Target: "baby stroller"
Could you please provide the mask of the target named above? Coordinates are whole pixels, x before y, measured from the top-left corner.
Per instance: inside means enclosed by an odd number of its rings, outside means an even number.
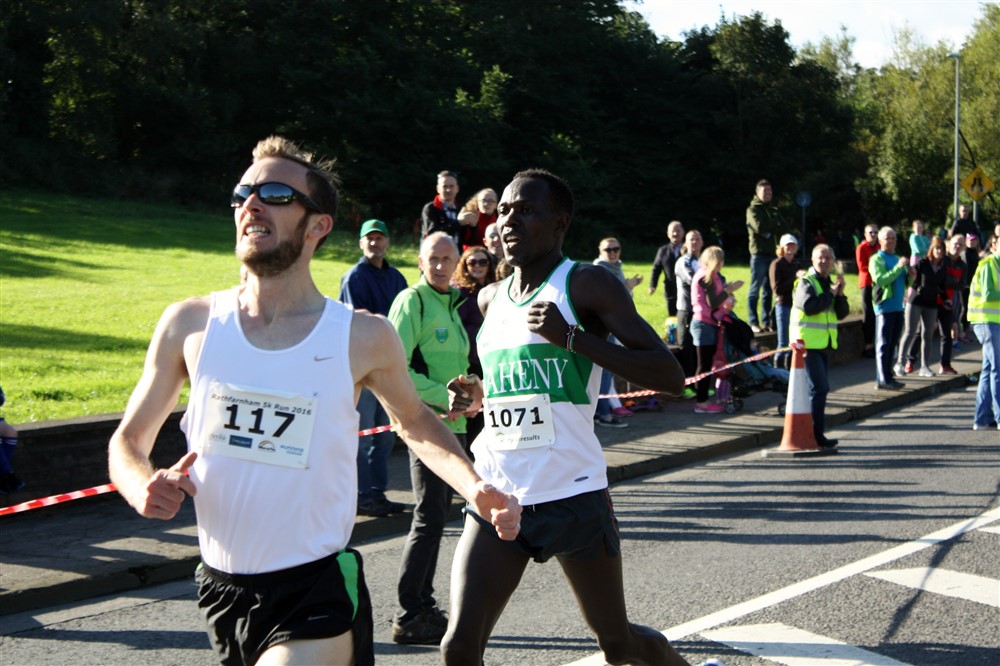
[[[758,353],[752,344],[754,335],[751,327],[731,312],[728,317],[722,320],[715,355],[713,361],[713,371],[731,364],[746,361],[735,367],[723,370],[716,375],[716,401],[725,407],[726,413],[733,415],[744,407],[743,398],[760,391],[771,390],[778,392],[783,398],[779,406],[779,413],[782,413],[788,386],[788,371],[773,367],[764,360],[745,361]]]

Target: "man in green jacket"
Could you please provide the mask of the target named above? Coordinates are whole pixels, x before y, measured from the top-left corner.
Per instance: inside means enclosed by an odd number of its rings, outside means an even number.
[[[749,237],[750,269],[751,275],[749,292],[747,297],[748,311],[748,322],[755,333],[771,328],[772,291],[769,281],[769,266],[773,259],[776,246],[775,240],[780,233],[781,221],[780,212],[770,203],[773,195],[771,183],[766,180],[759,180],[756,186],[756,192],[746,211],[746,223]],[[760,317],[758,320],[757,305],[760,293],[763,292]]]
[[[457,310],[462,296],[449,284],[460,256],[456,244],[446,232],[433,232],[422,241],[419,256],[420,279],[416,285],[399,293],[392,303],[388,317],[399,334],[409,366],[409,374],[422,401],[435,411],[446,416],[446,423],[465,448],[466,418],[459,412],[449,412],[450,396],[447,383],[468,371],[469,338]],[[441,539],[453,493],[452,489],[415,456],[410,456],[410,469],[415,505],[411,528],[404,546],[398,584],[399,611],[393,621],[392,636],[395,643],[439,645],[447,627],[447,616],[438,608],[433,595],[433,582]]]

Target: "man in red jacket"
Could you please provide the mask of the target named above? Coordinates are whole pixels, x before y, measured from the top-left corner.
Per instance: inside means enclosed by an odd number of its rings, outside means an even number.
[[[872,297],[873,281],[868,269],[870,257],[879,249],[878,236],[878,226],[874,224],[868,224],[865,228],[865,235],[855,252],[858,271],[858,279],[863,311],[863,318],[864,356],[874,359],[875,353],[874,347],[875,329],[875,315]]]

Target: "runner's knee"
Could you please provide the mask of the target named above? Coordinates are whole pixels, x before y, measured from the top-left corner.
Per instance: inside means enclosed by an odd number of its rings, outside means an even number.
[[[598,641],[607,663],[613,666],[624,664],[655,664],[664,663],[671,650],[669,642],[663,634],[648,627],[631,623],[627,634],[611,637],[599,637]]]
[[[449,629],[442,641],[440,646],[443,663],[447,666],[480,666],[484,663],[482,657],[483,651],[478,643],[473,641],[467,632],[460,636]]]

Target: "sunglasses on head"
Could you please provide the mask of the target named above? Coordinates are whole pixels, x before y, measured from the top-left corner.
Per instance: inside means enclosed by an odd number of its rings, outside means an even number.
[[[465,261],[467,266],[486,266],[490,263],[488,259],[482,259],[470,258]]]
[[[246,201],[252,194],[256,193],[260,201],[268,205],[282,206],[289,205],[296,199],[307,208],[317,212],[323,212],[320,206],[309,196],[283,183],[277,182],[267,182],[252,185],[240,184],[235,187],[231,196],[231,208],[238,208],[244,205]]]

